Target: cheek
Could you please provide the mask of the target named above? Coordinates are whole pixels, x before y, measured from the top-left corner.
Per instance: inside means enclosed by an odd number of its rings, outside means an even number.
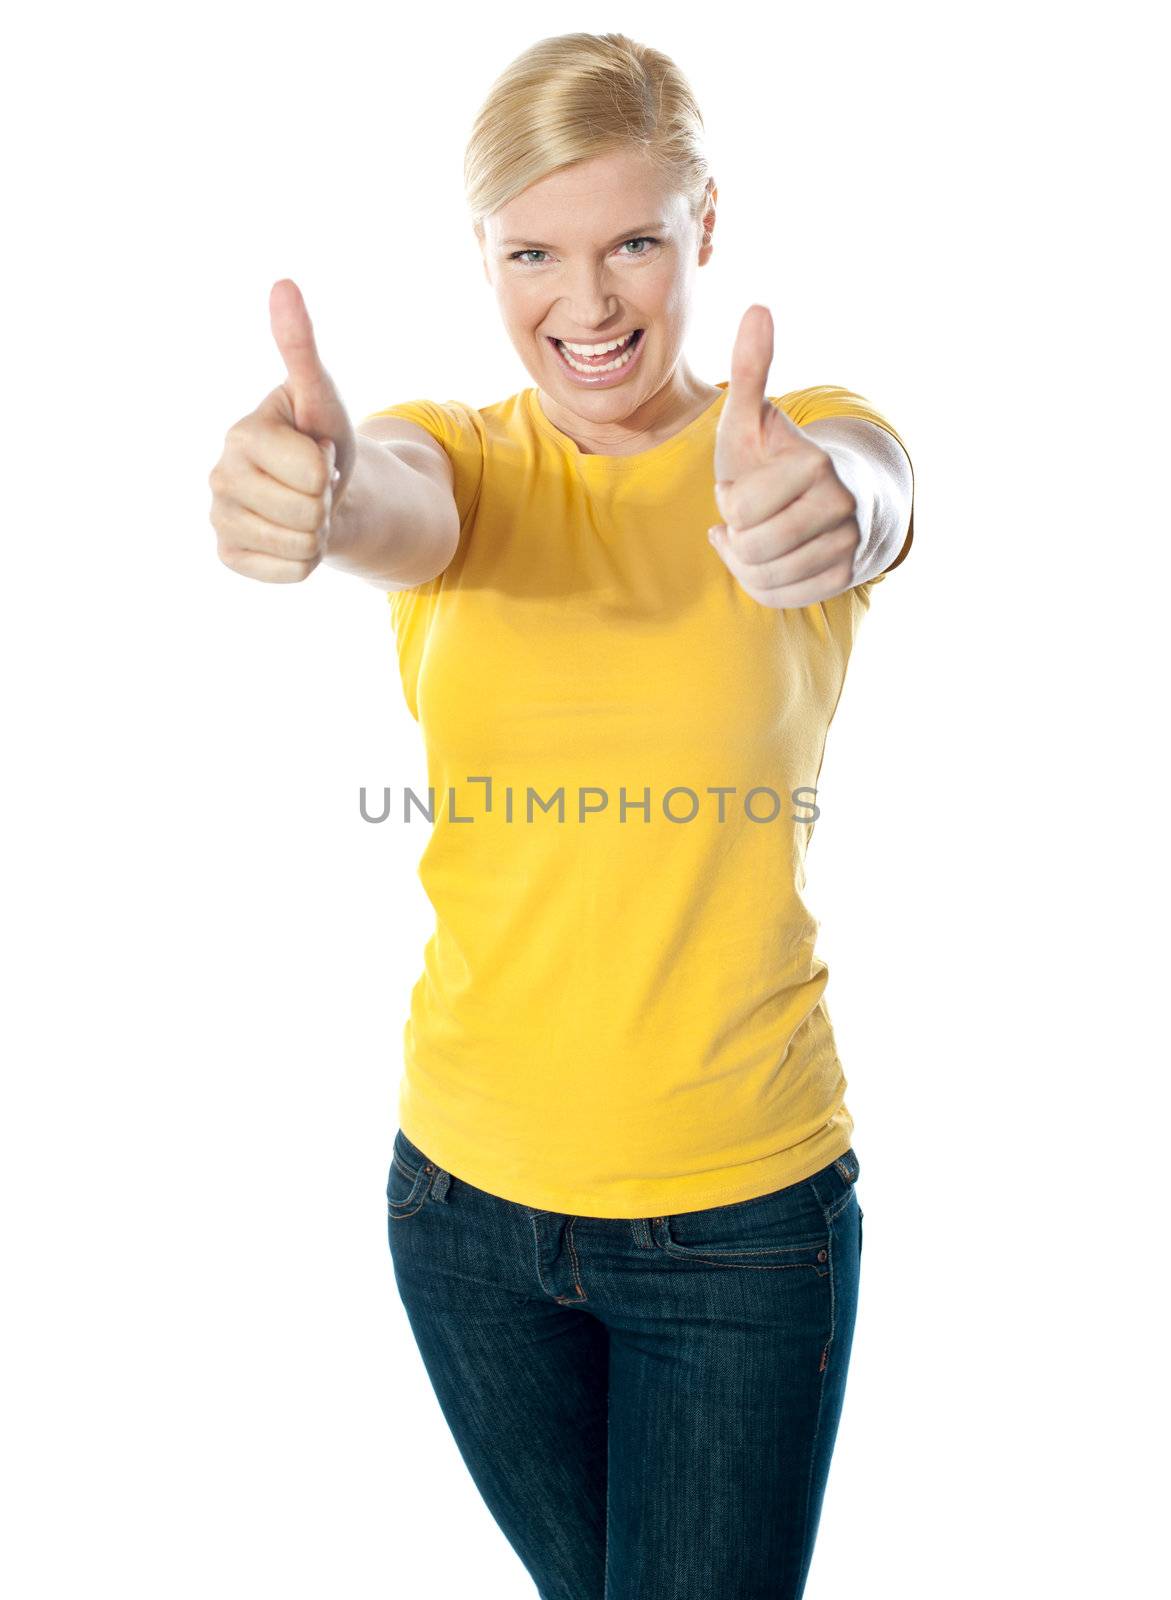
[[[518,282],[514,274],[500,286],[497,297],[500,311],[511,326],[522,329],[531,328],[542,320],[544,313],[544,299],[533,285]]]
[[[511,342],[522,357],[531,359],[539,350],[548,348],[543,330],[548,317],[548,308],[544,303],[537,305],[513,303],[506,314],[506,329]]]
[[[686,277],[676,276],[665,286],[662,304],[662,312],[665,317],[678,324],[685,323],[691,301],[691,286]]]

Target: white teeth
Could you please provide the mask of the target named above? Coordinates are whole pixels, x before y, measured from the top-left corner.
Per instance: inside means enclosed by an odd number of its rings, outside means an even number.
[[[573,359],[570,350],[581,350],[581,346],[568,346],[562,341],[555,341],[563,360],[575,371],[585,374],[595,374],[611,372],[620,368],[633,360],[634,350],[630,347],[633,334],[620,346],[620,353],[613,361],[602,363],[582,363]],[[601,347],[603,351],[619,347],[612,345]]]
[[[608,343],[594,345],[572,344],[564,340],[558,341],[565,348],[580,356],[599,356],[620,348],[630,341],[635,330],[629,334]]]

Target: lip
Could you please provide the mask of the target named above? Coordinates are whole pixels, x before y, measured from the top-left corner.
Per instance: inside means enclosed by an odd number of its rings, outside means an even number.
[[[631,359],[617,370],[594,375],[579,373],[564,360],[552,336],[546,336],[552,358],[565,377],[579,386],[593,388],[606,387],[622,382],[638,365],[647,342],[646,332],[644,328],[629,330],[633,332],[641,332]],[[572,341],[585,343],[610,341],[594,341]]]

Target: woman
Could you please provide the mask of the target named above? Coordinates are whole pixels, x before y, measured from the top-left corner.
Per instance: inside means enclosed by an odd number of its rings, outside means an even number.
[[[736,337],[729,380],[704,382],[681,354],[696,272],[712,258],[716,198],[694,97],[673,62],[619,34],[543,39],[502,74],[477,117],[466,158],[468,193],[487,278],[533,386],[485,408],[423,400],[392,405],[351,429],[294,284],[274,286],[273,324],[290,376],[230,437],[212,478],[222,560],[263,581],[299,581],[326,558],[388,590],[404,689],[425,738],[435,821],[419,870],[437,916],[405,1031],[406,1067],[386,1193],[395,1278],[437,1398],[485,1502],[546,1600],[774,1600],[803,1594],[844,1393],[855,1317],[861,1244],[858,1167],[812,919],[800,897],[823,749],[856,629],[875,587],[911,547],[911,467],[892,427],[863,398],[832,385],[765,398],[773,329],[764,307],[750,307]]]

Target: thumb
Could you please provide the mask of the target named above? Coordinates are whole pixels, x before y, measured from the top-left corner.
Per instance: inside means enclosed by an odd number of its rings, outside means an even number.
[[[713,462],[713,477],[720,486],[734,481],[765,459],[765,412],[776,410],[765,399],[768,374],[773,358],[774,334],[772,315],[767,307],[755,302],[742,316],[733,347],[726,396],[717,424]],[[717,502],[723,514],[725,509],[720,488],[717,492]]]
[[[311,435],[326,435],[332,431],[338,399],[334,385],[322,363],[316,345],[312,324],[299,289],[291,279],[283,279],[273,285],[269,302],[271,329],[287,370],[286,387],[293,403],[294,423],[298,430]]]
[[[752,304],[742,318],[732,350],[726,401],[721,411],[720,424],[728,434],[735,437],[756,440],[760,432],[768,374],[773,358],[774,332],[771,314],[766,306]]]

